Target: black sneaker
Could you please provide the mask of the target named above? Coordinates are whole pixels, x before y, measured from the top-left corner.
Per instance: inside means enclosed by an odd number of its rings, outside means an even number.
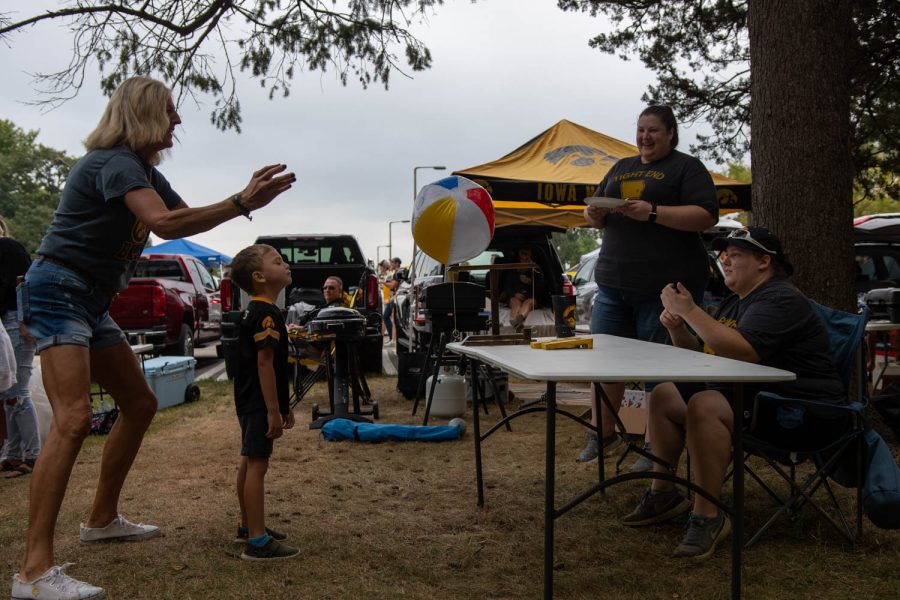
[[[576,462],[580,463],[589,462],[598,458],[599,454],[599,442],[597,434],[593,432],[587,433],[587,441],[585,447],[576,459]],[[624,449],[625,444],[622,438],[618,434],[614,433],[604,438],[604,457],[609,458],[618,454]]]
[[[249,534],[247,529],[239,526],[237,530],[237,533],[234,539],[234,543],[246,544],[248,540]],[[266,527],[265,532],[271,537],[280,542],[286,541],[288,539],[288,535]]]
[[[649,490],[641,498],[638,505],[631,513],[620,519],[621,523],[627,526],[638,527],[664,522],[687,512],[690,508],[690,503],[677,491],[653,493]]]
[[[241,557],[242,560],[256,561],[261,561],[285,559],[297,556],[300,552],[299,549],[288,546],[279,542],[272,537],[265,545],[260,547],[247,543]]]
[[[684,538],[672,554],[673,558],[689,558],[695,560],[703,560],[712,555],[719,541],[727,537],[731,530],[730,519],[720,510],[716,517],[704,517],[692,514],[688,522]]]

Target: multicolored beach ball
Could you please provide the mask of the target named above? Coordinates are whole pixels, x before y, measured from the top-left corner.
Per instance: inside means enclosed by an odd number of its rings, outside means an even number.
[[[457,264],[475,257],[485,250],[494,235],[494,212],[493,201],[486,190],[469,179],[459,176],[451,176],[423,186],[415,200],[412,220],[412,231],[415,242],[427,255],[445,264]]]

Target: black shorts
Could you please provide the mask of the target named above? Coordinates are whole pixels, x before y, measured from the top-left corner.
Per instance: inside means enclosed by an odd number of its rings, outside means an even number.
[[[256,458],[270,458],[273,448],[273,439],[266,437],[269,428],[267,414],[264,410],[237,416],[240,424],[242,438],[241,455]]]
[[[806,415],[795,423],[789,423],[779,411],[784,410],[771,403],[756,404],[755,397],[762,390],[757,386],[744,385],[742,426],[748,433],[777,447],[788,450],[801,451],[823,447],[831,440],[837,440],[851,424],[847,416],[817,416],[813,414]],[[716,391],[722,394],[733,408],[734,387],[726,384],[679,384],[675,384],[686,403],[695,393],[706,390]]]
[[[704,391],[716,391],[723,395],[727,401],[729,405],[733,407],[733,402],[734,386],[729,384],[715,383],[708,384],[699,382],[680,382],[675,385],[686,404],[694,394]],[[752,422],[752,414],[753,400],[756,394],[760,391],[758,387],[745,385],[743,397],[743,426],[746,427]]]

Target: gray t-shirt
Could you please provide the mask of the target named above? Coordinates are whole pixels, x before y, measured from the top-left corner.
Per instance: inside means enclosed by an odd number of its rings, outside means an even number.
[[[760,285],[742,300],[735,293],[724,300],[715,317],[721,323],[736,329],[754,349],[760,357],[759,364],[794,372],[797,380],[765,384],[760,387],[785,396],[799,398],[811,398],[837,403],[844,403],[844,388],[832,359],[828,334],[822,321],[805,296],[788,281],[778,278],[773,278]],[[710,348],[704,344],[704,351],[712,353]]]
[[[610,213],[606,218],[601,249],[595,270],[595,279],[598,284],[623,291],[657,294],[669,283],[681,282],[696,296],[705,289],[709,272],[708,259],[699,233],[680,231],[661,225],[632,219],[620,214]],[[656,162],[643,164],[638,156],[621,159],[612,167],[598,187],[596,195],[609,197],[639,199],[665,206],[697,205],[705,209],[714,217],[718,217],[718,206],[715,188],[709,173],[698,159],[673,150],[668,156]]]
[[[136,218],[124,203],[125,193],[140,188],[153,188],[171,211],[183,201],[159,171],[141,160],[139,156],[125,145],[113,148],[90,151],[72,168],[53,219],[38,250],[38,254],[55,257],[91,273],[95,284],[114,290],[125,289],[150,232],[148,227]]]

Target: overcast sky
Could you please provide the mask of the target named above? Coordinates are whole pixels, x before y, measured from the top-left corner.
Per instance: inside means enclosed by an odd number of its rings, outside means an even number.
[[[509,152],[563,118],[634,144],[635,119],[643,106],[639,98],[654,78],[638,61],[625,62],[590,48],[587,41],[610,25],[581,13],[559,11],[554,0],[450,0],[427,23],[414,25],[412,31],[432,50],[433,68],[410,79],[394,73],[389,91],[378,85],[365,90],[353,81],[343,88],[334,73],[302,73],[294,83],[290,98],[269,100],[255,81],[243,81],[239,90],[244,120],[242,133],[217,131],[209,122],[209,105],[179,107],[183,122],[172,154],[159,168],[190,206],[202,206],[242,190],[253,171],[264,164],[284,162],[299,176],[295,187],[255,214],[252,223],[239,217],[191,240],[232,255],[260,235],[278,233],[350,233],[356,236],[368,258],[375,259],[377,246],[388,244],[388,221],[411,218],[414,166],[446,165],[447,172],[418,171],[419,187],[451,171],[488,162]],[[77,98],[46,114],[26,103],[38,98],[28,73],[55,70],[67,65],[70,35],[59,26],[42,26],[12,37],[10,46],[0,48],[0,74],[4,90],[0,97],[0,116],[27,130],[39,130],[38,142],[77,155],[84,153],[81,142],[94,127],[107,101],[93,82],[86,85]],[[413,248],[408,224],[393,226],[393,253],[408,261]],[[686,150],[697,132],[706,131],[699,126],[682,129],[680,149]]]

